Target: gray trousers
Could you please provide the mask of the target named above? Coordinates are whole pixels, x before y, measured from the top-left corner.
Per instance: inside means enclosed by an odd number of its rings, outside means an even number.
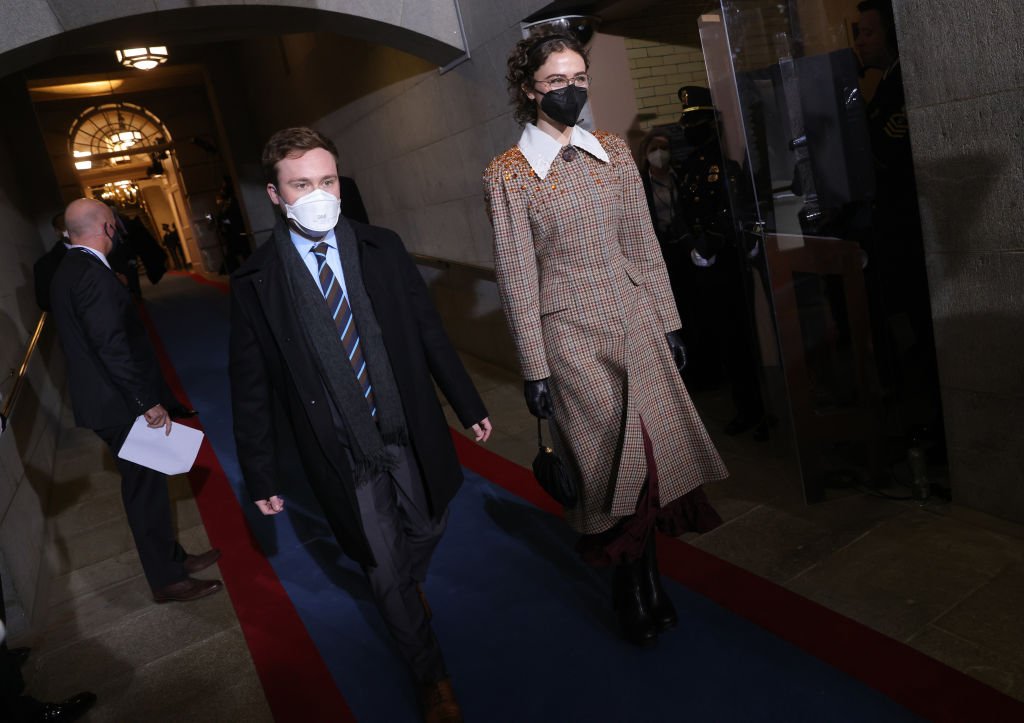
[[[363,567],[379,612],[419,684],[430,684],[448,676],[439,644],[427,618],[416,588],[425,579],[432,555],[445,530],[448,514],[447,509],[439,519],[431,518],[425,489],[417,464],[410,449],[391,445],[390,450],[399,455],[399,467],[357,488],[357,498],[365,533],[377,564]]]

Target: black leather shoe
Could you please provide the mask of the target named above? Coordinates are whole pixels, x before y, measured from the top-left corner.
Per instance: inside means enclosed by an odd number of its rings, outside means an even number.
[[[642,647],[650,646],[656,642],[658,628],[651,616],[643,589],[643,560],[622,563],[616,568],[613,578],[613,596],[622,635],[629,643]]]
[[[463,723],[463,714],[454,693],[450,678],[446,678],[435,683],[421,686],[419,694],[420,706],[423,719],[425,723]]]
[[[673,604],[661,584],[661,578],[657,563],[655,534],[653,530],[649,533],[649,538],[644,552],[643,590],[649,609],[649,613],[659,633],[668,631],[676,627],[678,623],[678,616]]]
[[[37,723],[51,723],[77,720],[89,710],[96,701],[96,696],[91,692],[83,691],[59,703],[44,703],[42,709],[33,720]]]
[[[219,591],[223,586],[220,580],[202,580],[186,577],[185,579],[153,591],[154,601],[158,603],[175,602],[186,602],[202,598]]]
[[[196,573],[209,567],[219,560],[221,553],[219,549],[214,548],[206,552],[196,555],[187,554],[183,564],[184,570],[189,575]]]

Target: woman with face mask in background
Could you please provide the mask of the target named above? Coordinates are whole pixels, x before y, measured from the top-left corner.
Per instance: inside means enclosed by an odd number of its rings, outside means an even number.
[[[518,121],[525,127],[518,144],[493,160],[484,173],[485,191],[494,231],[495,270],[500,296],[520,364],[527,406],[534,416],[548,419],[555,450],[568,466],[579,487],[579,504],[565,512],[568,524],[582,535],[577,548],[585,561],[596,566],[614,566],[613,600],[625,639],[646,646],[677,623],[677,615],[660,582],[654,547],[654,527],[672,535],[711,529],[721,521],[700,489],[703,483],[728,475],[693,407],[679,374],[685,363],[679,319],[637,168],[623,139],[606,132],[589,133],[576,125],[591,86],[587,53],[573,36],[554,34],[520,40],[508,60],[508,81]]]

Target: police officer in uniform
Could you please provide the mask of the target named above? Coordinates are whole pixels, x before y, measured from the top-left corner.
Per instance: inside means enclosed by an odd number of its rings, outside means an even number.
[[[763,435],[764,408],[761,397],[753,335],[752,310],[752,281],[748,266],[751,250],[746,248],[736,223],[730,201],[730,189],[742,190],[744,184],[738,164],[724,158],[719,141],[716,114],[709,89],[697,86],[684,86],[677,92],[683,111],[678,122],[690,150],[674,170],[680,185],[680,209],[688,231],[683,239],[692,266],[697,309],[695,337],[691,355],[696,370],[707,372],[703,365],[721,363],[731,384],[736,415],[723,430],[728,434],[739,434],[758,425],[758,436]]]

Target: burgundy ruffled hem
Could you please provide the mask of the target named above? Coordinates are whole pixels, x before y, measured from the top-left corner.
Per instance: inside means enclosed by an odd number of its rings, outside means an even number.
[[[641,419],[641,426],[648,469],[647,484],[641,493],[635,514],[621,519],[611,530],[596,534],[583,535],[577,543],[576,550],[587,564],[596,567],[605,567],[639,559],[643,555],[649,535],[656,529],[667,535],[677,537],[688,532],[707,532],[714,529],[722,523],[722,519],[711,505],[703,489],[699,487],[663,507],[659,505],[658,476],[651,443]]]

